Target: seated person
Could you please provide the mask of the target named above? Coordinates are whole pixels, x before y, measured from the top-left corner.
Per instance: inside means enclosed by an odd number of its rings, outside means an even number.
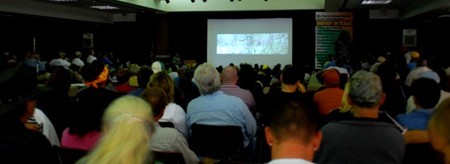
[[[380,78],[375,74],[365,71],[358,71],[350,78],[348,102],[352,107],[352,112],[354,119],[332,122],[322,127],[323,138],[319,149],[315,155],[314,161],[318,163],[401,163],[403,159],[405,151],[405,144],[401,133],[396,126],[379,120],[379,107],[383,102],[384,96]]]
[[[71,148],[85,150],[89,150],[94,147],[101,134],[100,131],[101,119],[105,109],[113,100],[121,96],[123,94],[106,89],[106,85],[108,82],[109,76],[109,72],[106,66],[100,61],[96,60],[89,64],[83,67],[83,76],[86,81],[86,85],[88,88],[82,90],[76,95],[75,110],[71,114],[72,116],[68,127],[63,132],[61,140],[61,146],[67,148]]]
[[[188,108],[186,116],[186,122],[189,130],[193,124],[218,125],[228,125],[241,127],[242,132],[244,135],[244,141],[243,146],[246,147],[254,143],[257,128],[256,125],[256,121],[252,114],[243,101],[237,97],[224,94],[220,89],[220,76],[215,67],[208,63],[204,63],[197,67],[195,71],[193,80],[197,85],[201,96],[194,99],[188,104]]]
[[[404,126],[410,130],[427,130],[428,122],[434,110],[435,105],[437,104],[440,96],[440,89],[438,84],[433,80],[426,78],[419,78],[412,83],[412,89],[414,100],[416,105],[416,109],[409,113],[405,114],[399,114],[396,118],[400,124]]]
[[[322,75],[323,81],[325,88],[315,93],[313,97],[313,100],[315,104],[318,108],[320,114],[325,116],[326,115],[331,111],[341,106],[341,102],[342,96],[344,92],[340,87],[339,73],[334,69],[329,69],[324,71],[321,75]]]
[[[434,113],[431,118],[428,126],[431,143],[433,148],[444,156],[444,162],[446,163],[450,163],[450,144],[449,146],[450,138],[450,127],[449,129],[450,121],[450,99],[446,99],[437,107]]]
[[[128,163],[135,164],[150,163],[150,150],[148,147],[151,141],[151,137],[154,132],[152,110],[150,105],[140,98],[135,96],[127,95],[114,100],[107,108],[102,118],[102,136],[95,148],[91,150],[88,154],[76,163],[91,164],[122,163],[120,164]]]
[[[189,146],[186,139],[181,132],[174,128],[166,127],[162,127],[157,123],[155,127],[156,131],[152,137],[152,140],[150,146],[151,150],[154,151],[168,153],[181,153],[185,159],[185,163],[198,163],[199,161],[196,155],[193,151],[189,149]],[[162,117],[165,108],[167,104],[167,96],[165,92],[161,88],[155,87],[148,87],[143,93],[143,98],[151,105],[154,110],[153,111],[154,120],[157,122]]]
[[[315,152],[318,148],[320,144],[322,136],[321,132],[319,131],[317,119],[317,112],[308,109],[303,105],[295,101],[293,101],[283,105],[277,113],[273,117],[270,127],[266,127],[265,132],[267,142],[271,148],[272,156],[272,160],[268,164],[297,163],[311,163]]]
[[[28,129],[24,124],[25,124],[35,111],[37,100],[36,100],[40,93],[37,92],[36,85],[35,69],[28,69],[22,64],[17,64],[9,63],[12,64],[0,69],[0,91],[1,89],[0,99],[0,163],[42,163],[55,164],[59,163],[57,154],[53,152],[52,147],[49,141],[42,133]]]
[[[170,122],[174,124],[175,129],[179,130],[187,139],[188,133],[188,132],[186,124],[186,114],[184,110],[177,104],[174,103],[174,86],[173,79],[165,72],[159,72],[152,75],[148,84],[147,87],[158,87],[164,90],[166,94],[165,107],[162,114],[158,120],[158,122]],[[142,93],[142,95],[147,94],[148,92],[144,93]]]

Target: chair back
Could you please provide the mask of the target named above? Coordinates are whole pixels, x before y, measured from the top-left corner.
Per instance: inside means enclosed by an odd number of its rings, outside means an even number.
[[[70,148],[58,147],[53,147],[57,150],[60,160],[61,164],[73,164],[77,162],[80,159],[88,153],[88,151],[84,150],[74,149]]]
[[[171,122],[159,122],[157,123],[161,126],[159,127],[170,128],[174,128],[174,124]]]
[[[161,152],[153,152],[154,154],[154,158],[155,162],[160,162],[166,164],[185,164],[184,158],[183,157],[181,153],[162,152]]]
[[[405,156],[403,162],[404,164],[417,163],[431,163],[435,164],[440,163],[444,163],[439,157],[437,153],[433,149],[431,143],[416,143],[414,144],[406,144],[405,147]]]
[[[221,126],[211,125],[193,124],[191,127],[191,134],[190,147],[196,154],[204,157],[208,157],[217,159],[221,159],[230,160],[240,158],[244,151],[243,138],[243,134],[239,126]]]

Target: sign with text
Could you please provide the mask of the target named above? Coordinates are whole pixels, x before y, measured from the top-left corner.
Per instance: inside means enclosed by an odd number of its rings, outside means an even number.
[[[315,45],[315,68],[320,70],[328,59],[328,55],[335,55],[336,51],[336,43],[339,37],[344,30],[348,32],[351,39],[353,35],[353,14],[350,12],[316,12],[316,25],[315,32],[316,30],[315,37],[316,38]]]

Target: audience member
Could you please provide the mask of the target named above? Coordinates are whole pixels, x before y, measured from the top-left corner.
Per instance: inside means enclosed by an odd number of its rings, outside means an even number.
[[[85,83],[88,88],[81,90],[76,96],[75,108],[71,115],[69,125],[63,132],[61,140],[61,145],[62,147],[86,150],[92,149],[101,135],[100,132],[101,118],[107,106],[115,99],[121,96],[122,94],[105,88],[108,83],[109,75],[108,69],[101,61],[95,60],[90,64],[83,67],[83,76],[86,81]]]
[[[324,116],[328,114],[331,110],[335,109],[341,106],[341,102],[342,96],[344,91],[340,88],[340,80],[338,71],[334,69],[328,69],[321,73],[323,80],[323,81],[325,88],[315,93],[313,97],[313,100],[318,109],[319,113]]]
[[[197,86],[201,95],[201,96],[194,99],[189,103],[186,116],[186,122],[189,130],[194,123],[198,124],[215,125],[227,125],[240,126],[244,136],[244,148],[254,143],[257,128],[255,119],[243,101],[237,97],[224,94],[220,89],[220,76],[215,67],[208,63],[200,64],[195,71],[193,79]]]
[[[185,137],[188,137],[188,132],[186,124],[186,114],[184,110],[178,105],[173,102],[174,100],[174,86],[173,79],[165,72],[157,72],[150,77],[150,80],[147,86],[150,87],[158,87],[164,90],[167,95],[167,99],[164,101],[168,102],[165,105],[165,109],[161,112],[163,112],[158,122],[172,122],[174,125],[175,129],[179,130]],[[143,94],[147,94],[145,92],[145,90]]]
[[[151,146],[151,150],[158,152],[173,153],[181,153],[184,158],[186,163],[198,163],[199,160],[194,152],[190,150],[185,136],[181,132],[176,129],[172,127],[160,127],[159,121],[164,113],[165,108],[168,104],[168,100],[167,95],[164,90],[158,87],[148,87],[142,94],[142,98],[148,102],[152,106],[154,119],[156,123],[156,132],[152,137]]]
[[[444,162],[446,163],[450,163],[450,148],[449,144],[450,140],[450,127],[449,129],[450,121],[450,99],[446,99],[437,107],[429,122],[428,127],[429,136],[433,148],[444,156]]]
[[[412,95],[416,105],[416,109],[411,112],[406,114],[402,114],[398,115],[396,119],[397,119],[399,123],[410,130],[427,130],[428,123],[431,116],[433,114],[434,108],[438,102],[440,94],[440,89],[438,84],[434,80],[426,78],[419,78],[412,83]]]
[[[303,105],[294,101],[283,105],[277,113],[273,117],[272,122],[270,127],[266,127],[265,132],[267,142],[271,148],[272,160],[268,164],[303,163],[311,163],[314,156],[314,153],[318,148],[321,142],[322,134],[319,130],[317,120],[317,113]]]
[[[0,163],[58,163],[57,155],[53,151],[51,145],[47,139],[42,133],[27,129],[24,125],[33,114],[36,106],[36,97],[38,94],[36,87],[36,71],[28,69],[21,63],[15,66],[10,65],[2,70],[0,70],[0,89],[2,93],[0,97]]]
[[[236,67],[228,66],[223,69],[221,76],[221,78],[222,84],[220,90],[226,94],[238,97],[244,101],[248,108],[252,113],[255,113],[256,107],[256,103],[254,98],[251,92],[248,90],[240,88],[237,84],[239,78],[238,73],[238,71]]]
[[[284,68],[280,77],[281,81],[281,87],[278,89],[272,88],[268,95],[263,98],[263,102],[261,110],[262,116],[263,117],[262,122],[264,124],[270,124],[272,115],[280,108],[280,105],[293,100],[302,102],[309,106],[313,106],[313,102],[306,98],[306,95],[302,93],[298,90],[298,84],[300,81],[300,74],[292,65],[288,65],[284,67]]]
[[[379,107],[383,102],[384,96],[382,91],[382,87],[380,79],[377,75],[366,71],[358,71],[349,79],[350,87],[348,100],[352,107],[354,119],[334,122],[329,123],[322,128],[323,136],[320,148],[316,153],[315,162],[322,163],[401,163],[405,152],[405,145],[400,131],[393,125],[378,120],[379,114]]]
[[[65,59],[66,54],[63,52],[59,52],[58,54],[58,58],[56,58],[50,61],[49,64],[50,66],[57,67],[64,67],[65,69],[69,69],[69,68],[71,64],[67,61]]]
[[[153,72],[148,66],[144,66],[140,68],[138,74],[137,73],[137,78],[138,88],[134,90],[129,92],[129,94],[136,96],[140,96],[141,94],[147,86],[148,83]],[[130,79],[131,81],[131,78]]]
[[[81,164],[120,163],[131,163],[135,164],[142,163],[150,163],[150,151],[149,147],[151,140],[151,136],[154,130],[153,123],[152,109],[145,101],[140,98],[133,96],[123,96],[113,101],[106,109],[102,121],[103,126],[102,129],[102,136],[97,145],[90,153],[77,162]]]

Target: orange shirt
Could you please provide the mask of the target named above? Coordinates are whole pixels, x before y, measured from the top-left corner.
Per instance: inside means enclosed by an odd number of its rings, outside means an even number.
[[[332,110],[337,108],[341,106],[341,101],[344,91],[338,87],[334,87],[330,88],[326,88],[322,90],[315,93],[313,99],[314,102],[318,108],[320,114],[322,115],[326,115]]]

